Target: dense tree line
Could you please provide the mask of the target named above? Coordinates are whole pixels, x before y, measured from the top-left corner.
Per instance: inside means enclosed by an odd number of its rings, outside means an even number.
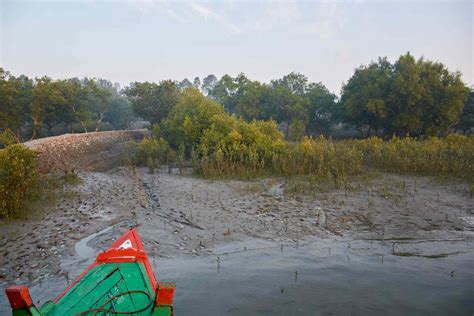
[[[225,111],[248,122],[255,120],[274,120],[287,139],[296,141],[307,135],[334,135],[334,131],[349,130],[359,131],[362,136],[375,134],[388,138],[394,136],[418,136],[443,135],[456,130],[468,133],[474,126],[474,92],[469,90],[462,81],[460,73],[449,71],[442,63],[413,58],[408,52],[393,63],[384,58],[356,69],[353,75],[343,86],[339,98],[321,83],[310,82],[306,76],[294,72],[266,83],[252,80],[242,73],[234,77],[226,74],[219,79],[211,74],[203,78],[185,79],[181,81],[166,80],[158,83],[146,82],[134,82],[121,91],[109,81],[101,79],[77,78],[56,80],[46,77],[31,79],[23,75],[16,77],[0,68],[0,131],[8,131],[19,140],[68,132],[97,131],[103,128],[126,128],[134,115],[164,127],[169,127],[179,109],[188,122],[203,113],[188,113],[182,100],[186,90],[193,89],[215,103],[221,105]]]
[[[136,113],[154,123],[159,123],[171,113],[171,109],[179,102],[180,97],[185,89],[192,88],[199,90],[213,100],[221,104],[228,113],[233,114],[248,121],[257,120],[273,120],[280,124],[288,138],[296,140],[307,134],[330,133],[332,126],[340,122],[341,115],[335,94],[331,93],[322,83],[309,83],[306,76],[296,73],[291,73],[282,78],[266,84],[248,79],[243,73],[234,78],[226,74],[219,80],[213,75],[206,76],[202,81],[197,77],[192,81],[185,79],[179,82],[163,81],[158,84],[146,82],[145,83],[135,82],[125,89],[125,94],[129,96],[133,107]]]
[[[301,74],[292,72],[280,79],[272,80],[268,85],[248,79],[243,73],[234,78],[225,75],[213,85],[208,94],[211,98],[222,104],[227,111],[243,118],[248,121],[255,120],[274,120],[280,124],[287,138],[294,140],[300,139],[303,135],[324,134],[330,133],[332,126],[340,122],[340,113],[337,101],[336,95],[332,93],[321,83],[309,83],[307,77]]]
[[[119,87],[104,79],[75,78],[62,80],[53,80],[46,76],[39,78],[31,79],[23,75],[16,77],[0,68],[0,131],[5,131],[19,142],[25,139],[33,139],[39,136],[48,136],[68,132],[77,132],[100,131],[106,122],[109,128],[125,128],[133,116],[133,112],[127,98],[119,93]]]
[[[359,131],[361,136],[376,135],[387,137],[398,136],[420,136],[443,135],[456,130],[467,132],[474,126],[473,92],[468,89],[461,79],[461,74],[457,72],[451,73],[442,63],[427,61],[422,58],[418,60],[408,53],[402,56],[392,65],[385,57],[355,70],[354,75],[343,86],[340,99],[321,83],[311,83],[306,76],[293,72],[279,79],[273,80],[267,84],[252,80],[242,73],[234,77],[226,74],[219,79],[210,74],[201,81],[198,76],[192,81],[185,79],[179,82],[163,81],[158,84],[152,83],[133,83],[125,92],[130,98],[136,113],[154,123],[158,123],[167,118],[179,100],[184,90],[188,88],[199,89],[204,95],[222,105],[226,111],[249,122],[253,120],[272,120],[276,121],[288,140],[299,140],[305,135],[333,135],[334,131],[343,129]]]
[[[307,177],[310,185],[329,184],[335,188],[349,185],[352,178],[360,175],[368,168],[399,173],[445,176],[453,176],[472,182],[474,154],[474,138],[455,134],[444,137],[429,137],[422,140],[411,137],[400,138],[395,136],[386,141],[375,136],[360,140],[349,140],[335,141],[322,135],[318,137],[304,137],[298,142],[286,141],[275,120],[255,120],[247,121],[227,112],[222,105],[204,95],[194,87],[187,87],[182,92],[180,99],[170,112],[169,116],[154,126],[152,136],[141,141],[128,143],[124,152],[125,160],[132,169],[136,165],[147,165],[151,173],[161,165],[176,164],[181,171],[185,161],[191,162],[195,173],[205,177],[216,178],[237,178],[250,179],[261,176],[270,176]]]
[[[465,104],[458,124],[455,128],[461,130],[465,135],[470,130],[474,128],[474,89],[471,89],[469,96],[466,103]]]

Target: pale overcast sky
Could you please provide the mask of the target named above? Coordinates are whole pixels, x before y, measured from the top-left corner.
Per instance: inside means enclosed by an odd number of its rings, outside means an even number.
[[[201,78],[211,73],[219,77],[226,73],[235,76],[242,71],[253,79],[268,81],[294,71],[307,75],[311,81],[321,81],[332,91],[339,94],[343,82],[348,80],[357,66],[368,63],[380,56],[388,56],[391,61],[408,51],[416,56],[443,62],[452,71],[460,70],[467,85],[473,85],[473,27],[474,1],[308,1],[304,2],[236,1],[225,0],[216,2],[179,1],[10,1],[0,0],[1,22],[1,66],[15,75],[24,74],[31,76],[47,75],[56,78],[83,77],[101,77],[125,85],[132,81],[159,81],[165,79]]]

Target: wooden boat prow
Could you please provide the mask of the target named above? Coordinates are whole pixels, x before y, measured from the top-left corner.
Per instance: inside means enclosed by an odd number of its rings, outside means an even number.
[[[99,254],[94,262],[78,277],[55,299],[38,308],[33,303],[26,286],[10,286],[6,291],[12,310],[13,315],[39,315],[43,316],[64,315],[84,315],[123,314],[164,316],[173,315],[173,301],[175,285],[170,283],[157,282],[147,255],[140,237],[136,229],[132,228],[117,240],[113,244],[108,250]]]

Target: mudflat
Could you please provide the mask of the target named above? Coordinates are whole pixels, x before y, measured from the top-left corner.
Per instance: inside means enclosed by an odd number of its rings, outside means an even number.
[[[365,183],[363,188],[332,190],[307,194],[297,194],[288,180],[276,178],[248,181],[213,181],[180,174],[175,170],[169,173],[167,169],[151,175],[144,167],[134,171],[122,167],[103,172],[80,172],[81,184],[69,187],[56,205],[45,212],[27,220],[2,223],[0,227],[2,255],[0,259],[0,284],[2,288],[13,282],[31,285],[51,277],[63,277],[68,281],[82,271],[66,269],[61,262],[91,259],[111,244],[115,238],[131,226],[138,226],[147,250],[151,256],[161,258],[175,258],[185,256],[203,256],[212,254],[215,246],[251,238],[264,240],[280,244],[298,244],[309,237],[323,239],[336,235],[356,239],[386,241],[394,243],[392,254],[403,256],[448,256],[451,252],[435,253],[408,253],[399,251],[395,244],[412,243],[420,240],[445,241],[469,241],[474,230],[473,201],[466,186],[459,184],[441,184],[429,178],[412,177],[384,174]]]

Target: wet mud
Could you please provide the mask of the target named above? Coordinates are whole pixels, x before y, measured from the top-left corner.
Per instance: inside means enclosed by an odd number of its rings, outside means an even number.
[[[281,271],[273,264],[287,253],[298,258],[294,265],[309,268],[308,261],[317,260],[325,252],[327,269],[334,269],[343,259],[346,273],[359,273],[353,268],[350,259],[375,263],[396,262],[396,269],[403,271],[403,265],[423,264],[427,271],[443,269],[449,281],[452,275],[461,283],[472,281],[472,274],[464,274],[466,260],[472,262],[474,249],[472,245],[474,208],[473,201],[465,187],[459,184],[440,184],[424,178],[384,175],[358,190],[337,190],[309,195],[292,194],[288,192],[288,183],[283,179],[267,179],[255,181],[212,181],[179,174],[173,169],[170,175],[167,169],[159,173],[149,174],[147,169],[130,170],[121,167],[104,172],[80,172],[81,184],[69,188],[68,194],[48,211],[29,220],[2,223],[0,227],[0,287],[2,291],[11,283],[25,284],[32,288],[32,296],[42,300],[52,298],[85,268],[101,250],[105,250],[122,233],[131,226],[137,226],[158,274],[166,279],[178,279],[188,289],[196,286],[198,269],[204,269],[203,278],[213,271],[218,274],[227,263],[234,267],[233,274],[237,279],[239,266],[246,264],[257,267],[263,264],[262,282],[272,274],[287,273],[292,269]],[[276,309],[260,306],[248,309],[228,301],[228,310],[221,305],[208,310],[233,314],[259,310],[277,314]],[[196,300],[187,289],[176,297],[182,302],[180,309],[187,315],[187,306]],[[323,261],[314,267],[319,274],[325,269]],[[249,279],[249,273],[258,275],[257,271],[241,272],[244,279]],[[1,299],[0,312],[8,309],[7,302]],[[308,314],[311,304],[301,309],[301,314]],[[261,256],[272,258],[268,263],[261,263]],[[208,287],[223,285],[217,281],[208,283]],[[305,290],[312,288],[317,280],[313,279]],[[289,294],[285,285],[275,287]],[[268,305],[276,304],[268,293]],[[255,292],[258,284],[249,283]],[[293,297],[290,306],[300,301]],[[463,293],[473,289],[466,286]]]

